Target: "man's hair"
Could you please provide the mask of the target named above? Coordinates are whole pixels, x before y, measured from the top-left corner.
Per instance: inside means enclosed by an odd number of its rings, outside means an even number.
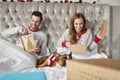
[[[42,22],[43,17],[42,19],[42,13],[39,11],[35,11],[31,14],[39,17],[40,17],[40,18]]]

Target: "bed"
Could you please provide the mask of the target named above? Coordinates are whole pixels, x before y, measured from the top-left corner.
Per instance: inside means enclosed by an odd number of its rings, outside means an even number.
[[[100,42],[98,48],[98,53],[102,53],[102,52],[109,56],[110,56],[110,44],[111,40],[110,33],[111,30],[110,25],[110,6],[106,4],[98,4],[78,3],[48,3],[30,2],[26,3],[22,2],[0,2],[0,45],[0,74],[4,74],[14,72],[37,72],[41,71],[45,72],[47,79],[48,80],[65,80],[67,79],[66,74],[67,74],[67,70],[66,67],[51,67],[53,68],[48,67],[40,68],[36,68],[36,60],[29,54],[22,50],[18,48],[13,44],[15,41],[15,39],[13,38],[4,39],[1,34],[3,30],[13,27],[17,27],[21,25],[23,25],[28,26],[28,25],[32,11],[37,10],[41,11],[43,14],[43,22],[41,28],[48,36],[49,41],[48,44],[48,48],[49,48],[51,53],[55,51],[56,50],[55,45],[58,39],[62,34],[68,27],[69,23],[71,17],[74,13],[79,12],[83,13],[87,19],[87,27],[91,29],[94,37],[97,34],[101,26],[100,26],[102,22],[103,19],[107,20],[107,31],[105,37],[105,39]]]

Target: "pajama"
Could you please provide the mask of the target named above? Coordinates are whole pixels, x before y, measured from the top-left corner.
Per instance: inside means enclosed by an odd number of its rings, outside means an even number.
[[[97,45],[98,47],[98,43],[97,39],[96,41],[97,37],[93,40],[91,31],[92,30],[88,29],[87,30],[83,35],[82,33],[81,37],[77,42],[78,44],[82,44],[86,45],[87,49],[87,53],[85,54],[78,54],[72,53],[72,57],[76,59],[79,59],[88,57],[92,55],[92,54],[96,54],[98,50]],[[65,31],[58,41],[56,49],[57,47],[58,51],[60,48],[64,48],[63,49],[66,53],[70,52],[69,48],[67,48],[67,47],[62,45],[63,42],[69,41],[68,38],[69,29],[65,30]]]
[[[36,44],[41,47],[41,53],[37,55],[37,54],[34,53],[33,55],[35,55],[38,59],[41,55],[42,56],[47,54],[47,35],[39,30],[35,32],[29,29],[29,27],[27,27],[28,31],[28,33],[32,33],[34,37]],[[16,41],[16,45],[21,48],[23,48],[20,38],[21,33],[19,31],[20,27],[13,27],[15,28],[11,28],[3,31],[2,34],[3,37],[8,39],[12,38],[10,39],[15,39]]]

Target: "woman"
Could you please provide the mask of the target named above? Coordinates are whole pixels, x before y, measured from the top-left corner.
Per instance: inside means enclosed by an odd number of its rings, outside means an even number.
[[[80,59],[89,57],[93,54],[97,53],[98,50],[97,49],[98,42],[99,42],[101,38],[102,40],[105,34],[105,28],[102,24],[102,27],[100,31],[97,36],[96,36],[94,40],[93,40],[91,31],[89,30],[91,29],[87,29],[86,25],[86,21],[85,16],[81,13],[77,13],[73,15],[71,19],[69,29],[66,30],[63,34],[58,41],[58,48],[59,46],[58,50],[60,47],[63,48],[64,52],[69,53],[70,51],[69,49],[71,44],[75,44],[84,45],[87,47],[87,53],[85,54],[78,54],[72,53],[72,57],[76,59]],[[105,24],[105,21],[104,22]]]

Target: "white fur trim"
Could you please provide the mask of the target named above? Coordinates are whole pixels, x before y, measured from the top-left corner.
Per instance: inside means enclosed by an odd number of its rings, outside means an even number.
[[[58,47],[57,49],[57,53],[61,54],[66,53],[66,54],[70,54],[70,52],[69,48]]]
[[[52,60],[53,61],[57,58],[53,57]]]
[[[49,58],[50,60],[52,56],[53,56],[55,55],[53,53]]]

